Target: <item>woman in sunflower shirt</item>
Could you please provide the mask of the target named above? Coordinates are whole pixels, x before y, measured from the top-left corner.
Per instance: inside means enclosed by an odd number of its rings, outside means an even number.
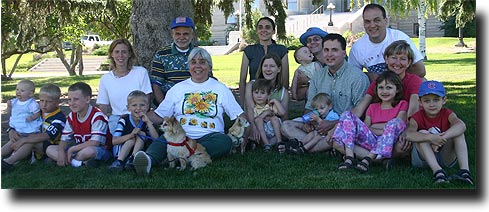
[[[188,137],[194,139],[205,147],[212,159],[222,157],[227,155],[231,152],[232,143],[231,139],[224,133],[224,126],[223,113],[225,112],[232,120],[240,116],[245,117],[243,110],[237,102],[230,89],[223,84],[214,79],[209,77],[209,73],[212,69],[212,60],[210,54],[204,49],[196,47],[190,53],[188,59],[191,77],[188,79],[178,83],[169,90],[165,98],[156,110],[148,113],[148,117],[156,124],[162,123],[164,117],[175,116],[184,129]],[[152,165],[160,164],[167,156],[166,148],[167,148],[166,142],[154,142],[147,148],[146,152],[141,151],[136,154],[134,160],[134,167],[138,175],[148,175]],[[160,136],[160,140],[165,141],[164,137]]]

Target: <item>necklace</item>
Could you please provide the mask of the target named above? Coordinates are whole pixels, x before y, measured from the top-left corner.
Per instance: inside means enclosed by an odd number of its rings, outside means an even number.
[[[113,72],[114,76],[117,78],[121,78],[125,76],[129,73],[129,71],[125,72],[122,72],[122,74],[119,70],[118,72],[116,68]]]

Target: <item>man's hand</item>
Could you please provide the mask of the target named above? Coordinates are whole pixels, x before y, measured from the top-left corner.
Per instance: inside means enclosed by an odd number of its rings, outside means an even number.
[[[337,121],[332,121],[322,120],[318,125],[316,129],[320,135],[327,135],[329,130],[330,130],[336,125]]]

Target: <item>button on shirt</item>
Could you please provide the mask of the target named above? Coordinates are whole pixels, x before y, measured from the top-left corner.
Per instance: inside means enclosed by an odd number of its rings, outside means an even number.
[[[308,99],[305,108],[310,110],[314,109],[311,106],[312,98],[319,93],[327,93],[332,99],[333,105],[333,109],[336,113],[340,114],[345,111],[350,110],[362,100],[369,85],[369,79],[364,73],[345,61],[341,68],[332,75],[329,71],[329,67],[325,66],[319,71],[315,73],[311,81],[308,93]]]

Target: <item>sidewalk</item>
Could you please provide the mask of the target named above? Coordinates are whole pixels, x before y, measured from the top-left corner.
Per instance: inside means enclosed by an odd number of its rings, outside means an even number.
[[[13,79],[34,78],[32,77],[54,77],[65,76],[69,76],[69,75],[68,71],[60,72],[62,71],[54,72],[34,72],[30,71],[32,72],[14,72],[14,74],[12,76]],[[85,71],[84,70],[83,75],[97,75],[97,74],[101,75],[109,72],[107,71]]]

